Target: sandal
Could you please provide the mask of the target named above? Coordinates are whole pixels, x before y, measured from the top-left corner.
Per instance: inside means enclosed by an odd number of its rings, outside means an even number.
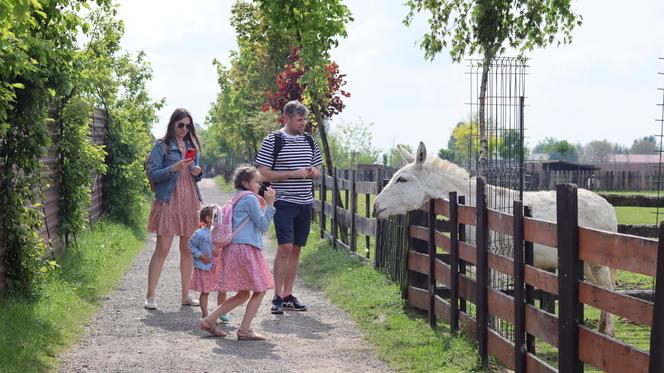
[[[216,325],[212,326],[204,319],[203,318],[199,324],[199,328],[211,334],[215,337],[223,337],[227,336],[227,333],[218,328]]]
[[[247,332],[243,332],[239,330],[237,332],[237,339],[240,340],[254,340],[259,341],[268,339],[264,336],[259,334],[254,333],[253,330],[248,330]]]
[[[188,298],[184,299],[182,299],[181,304],[184,306],[199,306],[200,304],[200,302],[196,299],[192,298],[194,297],[189,296]]]

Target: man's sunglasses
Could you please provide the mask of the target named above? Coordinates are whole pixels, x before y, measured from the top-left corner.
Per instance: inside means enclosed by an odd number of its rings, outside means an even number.
[[[177,123],[177,127],[180,129],[184,128],[186,126],[188,130],[190,130],[194,127],[192,126],[194,125],[190,124],[185,125],[185,123]]]

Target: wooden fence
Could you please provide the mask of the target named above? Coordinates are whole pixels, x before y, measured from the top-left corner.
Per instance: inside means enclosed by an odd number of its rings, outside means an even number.
[[[334,246],[342,246],[351,252],[357,254],[358,243],[357,239],[358,235],[364,235],[364,254],[360,253],[365,259],[370,257],[371,237],[376,237],[376,220],[369,215],[372,210],[371,196],[378,194],[382,186],[382,177],[376,182],[366,182],[356,181],[356,171],[352,170],[350,179],[345,179],[338,177],[339,171],[334,171],[335,177],[327,176],[323,168],[322,176],[317,182],[319,195],[319,199],[314,201],[314,210],[318,212],[319,217],[321,238],[331,238]],[[345,242],[339,238],[339,225],[349,229],[349,239]],[[359,203],[364,203],[365,216],[357,214]],[[345,208],[338,207],[339,203],[338,199],[343,192],[344,196],[342,201]],[[331,220],[331,225],[329,231],[327,227],[328,216]],[[331,201],[328,201],[327,191],[331,191]]]
[[[38,232],[50,250],[58,249],[64,245],[63,239],[58,232],[60,209],[59,203],[60,195],[60,184],[59,180],[60,156],[57,152],[55,145],[59,132],[56,121],[48,121],[47,127],[52,141],[45,157],[40,160],[44,167],[45,183],[36,187],[36,193],[41,193],[44,198],[37,201],[42,204],[39,208],[43,216],[43,226]],[[95,109],[92,115],[90,123],[90,140],[96,144],[101,145],[106,144],[106,116],[102,110]],[[102,201],[103,179],[93,174],[92,198],[89,217],[91,222],[97,220],[102,212]],[[4,260],[0,260],[0,291],[4,286]],[[0,258],[3,258],[4,248],[0,240]],[[49,112],[50,119],[54,117],[53,108]]]
[[[611,372],[664,372],[664,291],[655,292],[654,303],[589,284],[583,280],[583,261],[655,277],[657,285],[664,283],[664,224],[660,228],[659,241],[578,226],[576,185],[562,184],[557,186],[557,223],[552,223],[523,216],[527,209],[518,201],[514,203],[513,216],[487,208],[483,182],[479,180],[477,184],[478,206],[464,206],[453,191],[449,200],[428,201],[420,210],[384,221],[367,218],[357,225],[358,216],[351,212],[358,203],[350,199],[351,211],[335,208],[323,200],[318,203],[322,234],[353,251],[352,237],[348,246],[339,241],[337,224],[362,226],[361,233],[377,237],[373,263],[400,284],[409,305],[427,312],[430,325],[435,328],[438,319],[448,323],[454,333],[460,331],[477,342],[482,362],[486,367],[489,355],[494,356],[509,368],[519,372],[581,372],[586,363],[600,370]],[[605,311],[634,323],[650,327],[650,351],[644,351],[584,326],[584,305]],[[533,267],[533,243],[558,248],[559,267],[558,275]],[[379,192],[381,187],[326,176],[319,188],[353,191],[360,189],[366,194]],[[514,237],[514,259],[489,252],[488,246],[490,231]],[[551,313],[535,308],[535,288],[558,295],[558,313]],[[514,290],[512,295],[491,287],[488,280],[492,270],[514,278]],[[535,348],[536,338],[558,349],[557,368],[537,355]],[[514,340],[507,339],[491,327],[490,317],[497,317],[514,326]],[[465,226],[475,226],[475,246],[465,241]],[[326,232],[325,217],[332,218],[331,235]],[[474,276],[465,269],[474,266]],[[469,312],[472,303],[474,312]]]

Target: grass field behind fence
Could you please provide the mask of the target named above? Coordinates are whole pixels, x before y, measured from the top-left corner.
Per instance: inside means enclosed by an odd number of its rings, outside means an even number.
[[[59,267],[48,274],[38,290],[36,298],[32,300],[8,297],[0,298],[0,372],[38,372],[54,370],[57,366],[57,357],[60,352],[78,341],[85,325],[98,309],[104,296],[114,289],[133,261],[136,255],[144,246],[144,233],[138,233],[122,225],[102,220],[94,224],[92,230],[86,231],[78,237],[79,248],[68,247],[56,258]]]

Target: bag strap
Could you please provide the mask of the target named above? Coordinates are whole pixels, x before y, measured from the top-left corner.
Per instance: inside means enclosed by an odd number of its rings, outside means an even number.
[[[250,220],[250,216],[247,216],[236,228],[232,233],[232,237],[234,237],[248,224]],[[234,209],[234,205],[241,199],[247,195],[251,194],[255,194],[253,192],[249,191],[242,191],[236,195],[232,201],[233,207]]]
[[[238,226],[234,231],[233,229],[232,235],[233,239],[249,222],[250,218],[247,216]]]
[[[271,169],[274,169],[276,163],[277,157],[283,148],[284,142],[283,136],[280,130],[273,132],[274,138],[274,142],[272,154],[273,158]],[[313,160],[315,149],[315,141],[312,136],[308,133],[304,132],[303,134],[308,144],[311,149],[312,159]]]
[[[274,137],[274,141],[272,154],[273,158],[271,169],[273,170],[275,167],[277,158],[283,147],[284,140],[281,131],[276,131],[274,132],[273,133]]]
[[[234,197],[231,201],[233,205],[233,206],[241,199],[247,195],[251,194],[255,194],[253,192],[244,190],[246,191],[243,191],[234,196]]]

